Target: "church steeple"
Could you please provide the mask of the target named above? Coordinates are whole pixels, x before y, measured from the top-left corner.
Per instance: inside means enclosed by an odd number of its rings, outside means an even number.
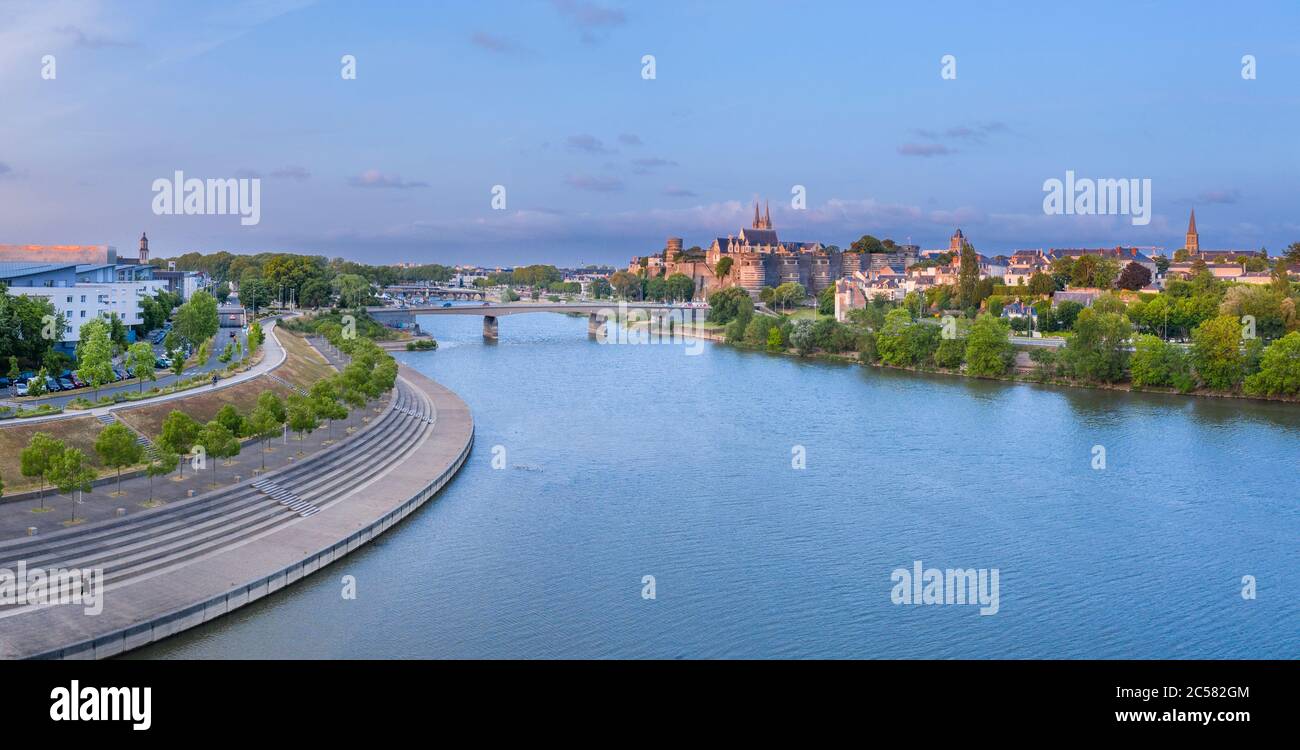
[[[1192,209],[1190,216],[1188,228],[1186,235],[1184,248],[1191,254],[1194,255],[1199,253],[1199,237],[1196,226],[1195,215],[1194,209]]]
[[[139,262],[143,264],[148,262],[149,251],[147,234],[143,232],[140,239],[139,252]]]
[[[770,203],[765,201],[765,207],[763,223],[763,228],[768,230],[772,229],[772,224],[770,214]]]

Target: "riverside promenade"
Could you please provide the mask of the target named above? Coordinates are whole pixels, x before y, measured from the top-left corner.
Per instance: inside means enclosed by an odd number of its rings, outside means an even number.
[[[402,366],[395,389],[363,429],[300,462],[230,486],[143,513],[81,525],[41,536],[0,541],[0,568],[14,570],[21,560],[28,568],[103,568],[103,612],[90,616],[82,604],[0,605],[0,658],[106,658],[204,623],[277,591],[345,556],[401,521],[437,493],[454,476],[473,448],[474,424],[468,408],[456,394],[415,371]]]

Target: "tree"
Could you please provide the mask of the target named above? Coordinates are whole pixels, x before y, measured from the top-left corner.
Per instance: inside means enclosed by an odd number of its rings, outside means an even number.
[[[299,394],[291,394],[287,402],[287,423],[290,429],[299,433],[299,440],[305,440],[305,436],[320,426],[310,399]]]
[[[48,375],[47,371],[42,366],[28,382],[28,395],[32,397],[38,397],[47,393],[48,389],[47,381]]]
[[[50,476],[51,470],[55,457],[62,454],[65,448],[63,441],[56,439],[44,432],[36,432],[30,438],[27,446],[20,452],[20,471],[24,477],[40,479],[39,495],[41,500],[41,508],[44,509],[43,498],[44,485]]]
[[[818,314],[829,316],[834,315],[835,301],[835,287],[832,285],[825,288],[817,295],[818,305]]]
[[[213,472],[213,484],[216,485],[216,471],[217,459],[234,457],[240,453],[240,445],[234,434],[222,424],[214,420],[209,422],[200,429],[195,443],[202,446],[207,456],[211,460]]]
[[[146,342],[139,342],[130,346],[127,352],[126,359],[127,368],[133,376],[139,379],[140,392],[143,393],[143,384],[146,379],[152,382],[156,380],[155,363],[155,357],[151,346]]]
[[[17,382],[21,376],[21,371],[19,367],[17,356],[10,355],[9,360],[9,367],[8,376],[10,383],[11,396],[13,396],[17,385]]]
[[[220,304],[225,304],[231,295],[231,290],[229,284],[225,282],[222,282],[213,289],[213,295]]]
[[[1042,295],[1052,295],[1057,289],[1056,282],[1051,276],[1041,271],[1036,271],[1031,275],[1028,287],[1029,294]]]
[[[780,328],[776,326],[773,326],[768,329],[766,345],[769,350],[773,351],[777,351],[783,348],[783,340]]]
[[[116,470],[117,478],[117,487],[116,494],[120,495],[121,467],[135,465],[141,461],[144,451],[142,446],[137,442],[135,434],[123,424],[115,421],[101,430],[94,444],[94,449],[100,458],[103,465]]]
[[[1242,326],[1236,317],[1221,315],[1201,324],[1192,332],[1192,363],[1201,381],[1212,388],[1224,390],[1235,388],[1244,376],[1244,360],[1241,352]]]
[[[708,314],[708,320],[713,323],[726,324],[742,314],[752,311],[753,305],[751,297],[745,290],[739,287],[730,287],[709,295],[708,301],[710,308]]]
[[[680,273],[676,273],[667,277],[666,282],[668,295],[672,300],[689,301],[694,297],[695,287],[695,283],[689,276]]]
[[[979,258],[972,245],[963,241],[960,253],[960,263],[958,293],[959,305],[964,308],[971,307],[979,304],[977,297],[977,287],[979,280]]]
[[[48,474],[51,483],[63,494],[70,494],[75,491],[88,492],[92,490],[92,483],[96,476],[95,471],[86,465],[86,456],[79,448],[65,447],[62,451],[51,458]],[[75,522],[75,503],[71,520]]]
[[[180,458],[177,454],[165,450],[157,452],[147,463],[145,471],[149,479],[150,494],[148,502],[152,503],[154,498],[153,491],[154,487],[153,482],[155,476],[164,476],[177,468]]]
[[[1125,375],[1128,355],[1127,346],[1132,330],[1129,320],[1119,313],[1100,313],[1092,308],[1085,308],[1080,313],[1074,327],[1074,333],[1068,336],[1066,346],[1060,351],[1060,362],[1072,376],[1088,381],[1111,383],[1120,381]]]
[[[1009,338],[1010,334],[1009,326],[996,317],[985,314],[977,317],[972,325],[967,338],[965,351],[966,369],[969,374],[981,377],[998,377],[1003,376],[1014,361],[1015,353]]]
[[[859,253],[877,253],[884,252],[884,247],[880,240],[873,236],[864,234],[862,237],[852,243],[851,247],[851,251]]]
[[[1091,255],[1082,255],[1074,259],[1070,277],[1070,285],[1077,287],[1093,287],[1094,276],[1097,269],[1098,257]]]
[[[113,347],[110,337],[110,325],[103,320],[95,319],[82,324],[80,331],[80,339],[76,347],[78,366],[76,376],[94,387],[96,400],[98,399],[98,391],[104,385],[113,381],[114,375],[112,368]]]
[[[1265,349],[1261,358],[1259,371],[1246,378],[1244,388],[1246,393],[1259,396],[1293,396],[1300,393],[1300,332],[1292,332],[1274,342]]]
[[[899,307],[891,310],[886,314],[884,322],[876,337],[876,348],[881,361],[888,365],[901,366],[908,364],[906,341],[906,330],[913,325],[911,314],[906,308]]]
[[[725,285],[725,281],[732,269],[734,264],[734,259],[728,255],[723,255],[716,263],[714,267],[715,276],[720,284]]]
[[[1173,387],[1184,393],[1194,389],[1195,382],[1191,375],[1188,356],[1182,347],[1168,343],[1156,336],[1148,334],[1136,336],[1134,351],[1130,359],[1130,372],[1133,385],[1138,388],[1155,387]]]
[[[219,323],[216,299],[205,291],[199,290],[184,304],[177,309],[173,328],[179,336],[192,345],[197,346],[216,335],[219,329]]]
[[[1152,276],[1150,270],[1141,264],[1131,261],[1125,266],[1116,283],[1119,288],[1136,291],[1150,285]]]
[[[343,274],[334,279],[334,285],[339,297],[339,303],[342,307],[353,308],[364,306],[371,297],[371,287],[369,281],[360,275],[352,274]]]
[[[312,279],[303,284],[301,302],[305,306],[316,308],[324,307],[330,304],[332,297],[331,285],[323,279]]]
[[[621,297],[625,299],[630,299],[634,296],[634,292],[639,292],[641,287],[640,279],[636,276],[625,271],[617,271],[610,276],[609,282],[613,290]]]
[[[282,421],[277,420],[269,408],[262,406],[258,406],[250,414],[246,424],[246,429],[249,436],[259,439],[261,446],[261,468],[265,471],[265,457],[267,441],[274,438],[280,434]]]
[[[165,450],[181,455],[189,455],[196,444],[199,433],[202,428],[200,424],[186,413],[178,410],[172,410],[164,419],[161,433],[158,442]],[[180,473],[183,477],[183,461],[180,466]]]
[[[239,299],[244,306],[255,311],[267,307],[272,300],[272,294],[267,282],[250,270],[241,278],[239,286]],[[304,301],[308,294],[308,285],[315,283],[319,285],[324,291],[328,302],[329,285],[322,280],[314,280],[304,287]]]
[[[313,384],[309,396],[316,418],[326,421],[330,439],[332,439],[332,421],[342,419],[346,419],[349,413],[347,409],[340,401],[339,385],[333,379],[323,379]]]
[[[790,333],[790,343],[798,352],[801,356],[805,356],[813,350],[815,341],[812,321],[807,319],[797,320],[792,326]],[[779,330],[777,344],[779,345]]]
[[[800,303],[807,296],[805,288],[801,284],[794,282],[787,282],[778,286],[773,293],[772,302],[781,305],[783,310],[788,309],[788,305]]]
[[[233,404],[225,404],[220,408],[215,416],[215,420],[227,429],[236,437],[243,437],[245,434],[245,420]]]
[[[286,420],[286,410],[283,402],[273,391],[264,391],[258,396],[256,408],[262,408],[267,410],[277,425],[282,425]]]

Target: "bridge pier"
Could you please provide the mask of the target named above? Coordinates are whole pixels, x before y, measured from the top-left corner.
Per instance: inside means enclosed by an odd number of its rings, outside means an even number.
[[[483,337],[487,339],[498,340],[498,321],[496,316],[484,316],[483,321]]]
[[[605,325],[607,320],[606,316],[595,313],[590,313],[588,323],[588,336],[595,338],[599,338],[605,335]]]

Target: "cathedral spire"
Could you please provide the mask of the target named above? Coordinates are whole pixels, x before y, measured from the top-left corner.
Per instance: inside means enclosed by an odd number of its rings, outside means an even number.
[[[768,230],[772,229],[772,224],[770,216],[770,203],[765,201],[764,224],[763,228]]]
[[[1196,226],[1194,209],[1192,209],[1187,230],[1184,247],[1190,253],[1194,255],[1199,254],[1199,237]]]
[[[754,229],[758,229],[762,228],[761,223],[759,211],[759,204],[757,200],[755,200],[754,209],[754,220],[752,226]]]

